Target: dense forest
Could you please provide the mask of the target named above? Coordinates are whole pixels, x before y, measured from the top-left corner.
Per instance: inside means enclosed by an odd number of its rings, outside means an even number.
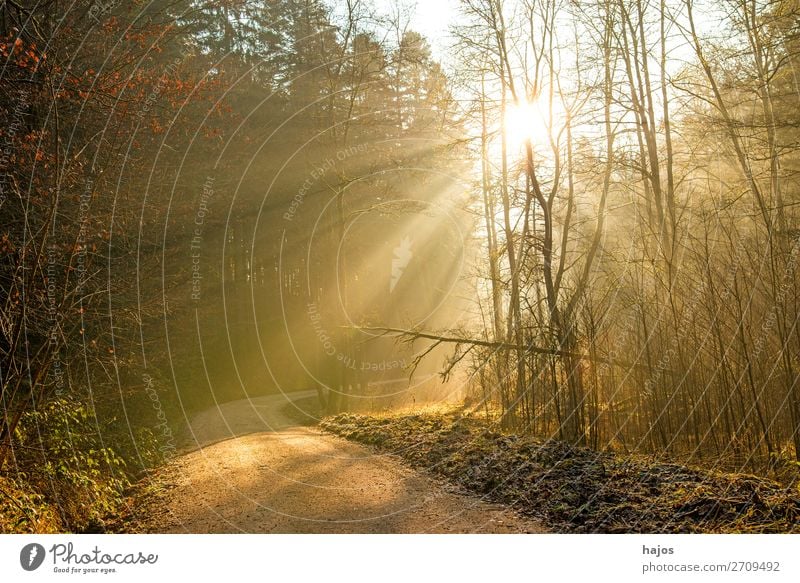
[[[366,0],[193,0],[30,2],[5,0],[0,8],[0,408],[0,530],[89,529],[118,505],[129,481],[175,454],[175,434],[188,414],[217,404],[270,393],[315,389],[321,414],[458,399],[508,432],[559,440],[594,450],[654,455],[731,470],[795,476],[800,454],[800,275],[796,270],[800,241],[796,204],[800,203],[800,4],[795,0],[460,0],[443,55],[412,27],[411,10],[399,3],[386,12]]]
[[[459,162],[455,103],[442,68],[432,59],[427,42],[401,19],[378,18],[363,2],[350,2],[343,13],[315,0],[190,2],[80,2],[64,11],[53,2],[3,4],[2,137],[3,142],[2,247],[2,425],[0,429],[0,474],[61,500],[62,521],[80,526],[87,519],[75,503],[118,490],[129,477],[175,451],[174,431],[188,412],[234,398],[317,386],[332,411],[344,407],[342,395],[367,386],[367,379],[406,380],[411,357],[358,345],[344,325],[392,313],[396,324],[432,318],[443,293],[418,298],[408,279],[391,282],[391,260],[408,224],[414,222],[420,249],[434,242],[446,265],[433,258],[418,269],[414,278],[432,283],[461,252],[454,225],[467,221],[468,191],[445,206],[434,202],[430,193],[453,188],[452,167]],[[387,272],[376,273],[369,260],[382,253]],[[385,284],[378,294],[367,286],[377,278]],[[354,307],[332,300],[343,292]]]
[[[511,123],[496,137],[484,123],[480,143],[488,276],[485,288],[486,339],[479,374],[488,399],[498,402],[506,425],[599,448],[665,454],[743,469],[800,459],[800,400],[798,342],[797,218],[798,6],[792,2],[609,2],[568,4],[546,1],[504,6],[496,2],[468,2],[461,46],[475,68],[464,72],[473,82],[481,121],[499,108],[501,118],[529,124],[520,139]],[[499,104],[487,99],[500,93]]]

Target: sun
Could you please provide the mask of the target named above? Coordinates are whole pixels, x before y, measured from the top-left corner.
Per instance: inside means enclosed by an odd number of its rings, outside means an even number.
[[[506,108],[504,122],[505,120],[506,136],[508,146],[513,149],[521,148],[529,140],[534,146],[548,144],[554,125],[558,122],[559,114],[554,108],[551,115],[550,108],[538,100],[533,101],[522,101],[510,104]]]

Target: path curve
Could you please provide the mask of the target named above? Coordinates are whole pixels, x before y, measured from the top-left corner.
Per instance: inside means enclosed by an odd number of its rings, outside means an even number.
[[[368,448],[325,433],[314,427],[301,427],[284,411],[314,392],[298,392],[231,402],[196,415],[180,439],[182,452],[138,486],[133,515],[127,521],[126,532],[193,533],[502,533],[545,532],[541,525],[520,516],[508,508],[460,494],[436,480],[411,469],[392,456],[378,454]]]

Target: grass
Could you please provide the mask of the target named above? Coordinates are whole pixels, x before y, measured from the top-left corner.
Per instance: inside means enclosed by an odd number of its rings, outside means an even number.
[[[377,416],[343,414],[323,419],[321,427],[330,432],[400,457],[412,466],[442,477],[465,491],[512,506],[519,512],[539,519],[556,531],[586,533],[778,533],[800,532],[800,492],[767,479],[750,475],[726,473],[662,462],[643,457],[597,452],[555,440],[542,440],[529,436],[503,434],[492,428],[485,420],[451,411]]]

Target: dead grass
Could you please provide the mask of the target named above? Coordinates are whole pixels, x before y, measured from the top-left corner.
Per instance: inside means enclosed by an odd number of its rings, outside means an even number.
[[[491,429],[484,420],[452,412],[372,416],[345,414],[326,419],[320,424],[324,429],[338,435],[397,455],[413,466],[443,477],[465,490],[512,506],[520,512],[540,519],[555,529],[566,532],[619,533],[676,533],[699,532],[736,533],[779,533],[800,532],[800,492],[767,479],[745,474],[730,474],[660,462],[638,456],[596,452],[554,440],[541,440],[528,436],[502,434]]]

